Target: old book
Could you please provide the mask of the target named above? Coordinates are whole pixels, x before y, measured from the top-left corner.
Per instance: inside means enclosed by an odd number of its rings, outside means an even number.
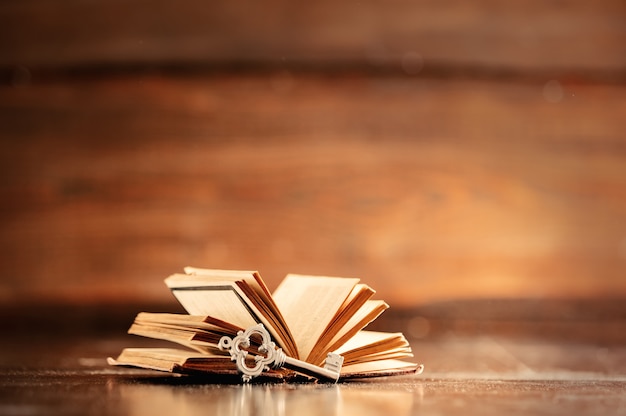
[[[137,367],[184,374],[237,375],[238,369],[228,352],[220,348],[220,340],[224,337],[232,338],[246,329],[261,323],[277,347],[288,357],[321,367],[329,353],[334,352],[344,358],[339,375],[340,379],[408,374],[421,371],[422,366],[405,360],[413,356],[408,342],[402,334],[367,331],[365,327],[389,307],[384,301],[372,299],[375,291],[357,279],[289,274],[272,295],[258,272],[205,269],[187,267],[184,274],[174,274],[164,281],[189,315],[139,312],[128,333],[173,342],[187,348],[125,348],[116,359],[109,359],[110,364]],[[295,376],[294,371],[278,368],[263,372],[265,377],[284,379]],[[262,354],[261,339],[252,337],[249,349],[251,354]]]

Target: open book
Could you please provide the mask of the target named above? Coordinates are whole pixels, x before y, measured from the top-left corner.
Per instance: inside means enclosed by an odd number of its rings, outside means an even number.
[[[368,331],[363,329],[389,307],[384,301],[371,299],[375,291],[355,278],[288,275],[272,295],[257,271],[212,270],[187,267],[184,274],[174,274],[164,281],[189,315],[139,312],[128,333],[174,342],[186,347],[185,349],[161,348],[125,348],[117,359],[109,359],[110,364],[138,367],[177,373],[224,375],[237,373],[237,368],[229,354],[217,347],[223,336],[233,337],[240,331],[260,323],[267,329],[273,341],[287,356],[318,366],[322,366],[328,353],[335,352],[344,357],[339,379],[356,378],[416,373],[423,369],[420,365],[402,360],[413,356],[409,345],[403,334]],[[294,374],[286,369],[268,370],[267,377],[288,378]],[[253,339],[251,349],[255,348]]]

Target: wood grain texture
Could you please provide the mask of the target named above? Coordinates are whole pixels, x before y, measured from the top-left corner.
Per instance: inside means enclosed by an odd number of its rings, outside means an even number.
[[[626,358],[626,349],[622,344],[608,347],[599,345],[483,337],[449,337],[432,341],[412,342],[417,360],[424,361],[426,369],[423,375],[344,383],[333,386],[320,383],[254,383],[249,386],[232,385],[238,379],[198,377],[171,377],[163,373],[106,366],[105,356],[114,356],[129,343],[129,338],[119,335],[73,333],[73,337],[32,337],[26,340],[10,339],[0,344],[0,403],[6,414],[26,413],[36,416],[55,414],[177,414],[183,412],[189,416],[229,413],[297,414],[303,416],[326,416],[331,415],[358,416],[365,413],[371,416],[429,414],[455,414],[462,410],[464,415],[497,416],[515,409],[534,415],[575,414],[581,416],[617,413],[626,406],[624,371]],[[150,345],[138,338],[133,345]]]
[[[357,276],[377,289],[380,297],[399,307],[443,299],[494,297],[593,297],[626,294],[626,142],[625,138],[626,90],[623,86],[568,82],[495,82],[475,80],[304,74],[295,72],[278,72],[271,75],[134,75],[40,82],[21,87],[0,86],[0,167],[2,210],[0,218],[0,300],[7,302],[20,297],[77,301],[134,299],[171,300],[161,279],[185,266],[258,269],[273,288],[287,272]]]
[[[541,70],[552,69],[622,73],[626,67],[626,4],[620,0],[587,1],[583,0],[520,0],[508,1],[480,0],[469,3],[461,0],[394,0],[390,2],[367,0],[296,2],[290,0],[209,2],[200,0],[162,1],[131,0],[127,1],[28,0],[1,2],[0,10],[0,66],[53,67],[114,65],[211,64],[227,62],[274,65],[286,62],[322,63],[332,65],[359,62],[376,67],[389,65],[400,66],[411,72],[432,66],[445,66],[454,70],[459,66],[477,66],[490,70]]]
[[[27,0],[0,3],[0,302],[24,298],[54,301],[170,300],[161,278],[186,266],[259,269],[273,288],[287,272],[356,276],[371,284],[392,305],[412,305],[457,298],[625,296],[626,280],[626,2],[615,0],[492,1],[322,1],[294,3],[286,0],[214,2]]]

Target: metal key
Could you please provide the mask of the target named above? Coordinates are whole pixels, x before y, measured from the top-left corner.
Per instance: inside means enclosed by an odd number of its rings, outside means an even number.
[[[286,368],[302,374],[322,380],[336,382],[338,381],[344,357],[335,353],[329,353],[325,361],[324,367],[320,367],[288,356],[272,342],[269,332],[260,323],[240,332],[233,338],[223,335],[218,344],[219,349],[223,351],[229,351],[232,361],[235,361],[238,369],[242,374],[243,381],[248,382],[253,378],[270,369]],[[250,347],[250,337],[255,334],[261,336],[262,342],[258,350],[261,354],[254,356],[254,366],[250,367],[246,364],[246,358],[249,352],[245,349]]]

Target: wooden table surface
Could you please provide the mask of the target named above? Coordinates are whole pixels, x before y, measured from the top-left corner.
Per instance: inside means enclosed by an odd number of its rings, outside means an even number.
[[[0,87],[0,155],[1,197],[6,202],[0,214],[0,275],[0,300],[13,301],[20,298],[125,300],[170,300],[161,280],[188,265],[212,268],[257,269],[273,289],[287,273],[360,277],[377,290],[380,297],[394,306],[408,306],[433,300],[478,297],[600,297],[626,293],[623,271],[626,260],[626,149],[623,136],[626,89],[621,85],[561,83],[568,95],[559,103],[547,102],[543,94],[545,80],[505,82],[438,78],[372,77],[361,74],[277,73],[263,74],[133,74],[116,77],[92,76],[44,81],[21,88]]]
[[[262,5],[249,0],[210,4],[200,0],[182,0],[174,4],[141,0],[123,1],[32,0],[0,4],[0,277],[0,302],[42,301],[169,301],[162,279],[188,265],[212,268],[257,269],[273,289],[287,273],[361,277],[395,308],[458,298],[593,297],[626,296],[626,146],[624,115],[626,111],[626,8],[623,0],[536,2],[397,1],[392,6],[372,0],[323,1],[295,6],[287,0],[272,0]]]
[[[254,384],[247,386],[219,383],[219,381],[170,376],[150,371],[109,367],[105,357],[115,355],[124,347],[154,345],[154,341],[113,332],[53,336],[47,332],[24,335],[18,331],[0,342],[0,415],[50,415],[97,414],[134,415],[172,414],[183,415],[209,414],[264,415],[358,415],[465,414],[498,415],[506,413],[525,414],[569,414],[573,415],[626,414],[626,346],[622,343],[571,342],[488,335],[459,335],[453,332],[435,337],[410,340],[418,361],[426,364],[423,375],[341,383],[336,385],[319,384]]]

